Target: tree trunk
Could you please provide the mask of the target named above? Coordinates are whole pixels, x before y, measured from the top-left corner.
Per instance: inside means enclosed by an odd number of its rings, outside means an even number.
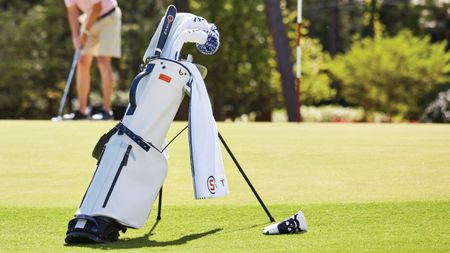
[[[293,72],[293,65],[290,58],[291,54],[291,50],[287,36],[286,30],[282,20],[282,14],[279,0],[265,0],[267,20],[272,35],[278,63],[278,71],[280,72],[282,81],[283,94],[288,115],[288,120],[292,122],[300,119],[298,99],[296,98],[295,85],[295,78]]]
[[[218,96],[214,96],[212,100],[213,106],[213,114],[216,121],[224,121],[225,119],[225,117],[223,109],[223,99],[221,95],[216,95]]]
[[[376,0],[371,0],[370,7],[370,13],[369,30],[370,28],[369,36],[373,38],[375,38],[375,32],[376,34],[375,27],[375,17],[377,9],[377,5]]]
[[[259,110],[256,114],[255,121],[260,122],[271,122],[272,120],[272,110],[266,106],[262,105],[264,109]]]
[[[340,18],[339,1],[335,0],[335,5],[333,8],[333,13],[331,16],[331,23],[330,38],[331,36],[330,43],[331,41],[330,50],[330,54],[333,56],[337,54],[340,48],[339,45],[339,38],[340,30],[339,32],[340,26]]]

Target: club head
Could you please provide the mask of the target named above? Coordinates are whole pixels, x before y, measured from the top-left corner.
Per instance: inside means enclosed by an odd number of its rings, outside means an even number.
[[[62,121],[62,117],[60,116],[55,116],[57,117],[52,117],[51,120],[53,122],[58,122]]]
[[[268,235],[280,234],[284,234],[303,233],[308,231],[308,229],[305,217],[302,211],[298,211],[298,212],[289,218],[284,220],[283,221],[278,223],[272,224],[264,228],[263,233],[263,234]]]

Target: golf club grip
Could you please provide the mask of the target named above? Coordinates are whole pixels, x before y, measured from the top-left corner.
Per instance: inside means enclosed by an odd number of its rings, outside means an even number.
[[[170,5],[167,9],[166,13],[164,17],[164,21],[155,51],[155,55],[159,57],[161,54],[168,37],[169,34],[176,15],[177,11],[176,7],[174,5]]]

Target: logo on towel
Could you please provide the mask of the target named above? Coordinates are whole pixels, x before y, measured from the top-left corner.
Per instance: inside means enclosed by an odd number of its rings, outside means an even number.
[[[210,176],[207,180],[207,185],[208,189],[211,194],[215,194],[216,186],[215,178],[212,176]]]
[[[170,76],[166,75],[161,73],[159,76],[159,79],[168,83],[170,83],[172,79]]]

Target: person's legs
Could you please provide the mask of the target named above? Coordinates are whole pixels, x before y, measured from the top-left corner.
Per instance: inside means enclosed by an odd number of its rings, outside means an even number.
[[[103,110],[107,112],[111,112],[112,87],[113,85],[113,73],[111,63],[111,57],[107,56],[98,56],[97,59],[97,64],[100,71],[102,83],[103,101]]]
[[[86,114],[87,112],[88,103],[88,99],[90,88],[90,68],[92,61],[93,56],[87,55],[81,55],[77,66],[77,89],[79,105],[79,109],[81,113]]]
[[[117,7],[115,12],[95,23],[90,32],[97,34],[98,44],[96,50],[97,65],[100,72],[102,82],[103,102],[103,109],[101,113],[93,115],[91,119],[104,119],[102,120],[112,119],[112,105],[113,79],[113,71],[111,63],[112,57],[118,58],[121,54],[121,50],[120,46],[121,42],[120,34],[121,30],[121,13],[119,8]]]

